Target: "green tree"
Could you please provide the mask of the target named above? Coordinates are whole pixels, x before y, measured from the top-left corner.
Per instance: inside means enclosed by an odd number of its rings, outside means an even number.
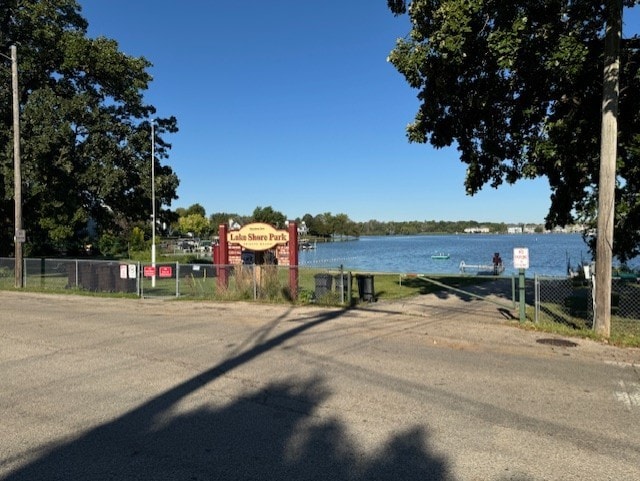
[[[407,129],[408,141],[432,144],[436,148],[456,146],[467,169],[465,189],[472,196],[487,185],[495,188],[524,178],[547,177],[551,188],[551,206],[545,221],[548,228],[580,221],[595,226],[599,182],[601,109],[603,94],[604,33],[608,14],[605,1],[573,0],[516,0],[508,2],[476,0],[387,0],[391,11],[397,15],[408,13],[413,25],[408,36],[398,40],[388,59],[405,78],[410,86],[418,90],[419,110]],[[640,152],[640,52],[635,38],[623,40],[621,75],[614,253],[624,260],[640,253],[640,170],[637,166]],[[638,5],[639,0],[624,0],[624,5],[629,8]]]
[[[220,225],[223,224],[228,225],[229,219],[237,219],[239,214],[226,213],[222,212],[218,212],[211,215],[209,219],[211,225],[213,230],[214,234],[217,235]]]
[[[205,208],[198,203],[196,203],[187,208],[184,215],[188,215],[197,214],[203,216],[201,217],[206,217],[206,213]]]
[[[263,207],[258,206],[253,212],[252,219],[253,222],[261,222],[266,223],[272,225],[276,228],[281,229],[285,227],[285,223],[287,219],[285,215],[279,211],[275,211],[271,206]]]
[[[103,256],[112,257],[119,257],[127,252],[127,246],[121,237],[117,237],[111,233],[107,232],[100,237],[98,244],[98,248],[100,252]]]
[[[111,233],[121,237],[136,221],[148,222],[151,214],[151,124],[156,108],[143,102],[143,94],[152,79],[147,70],[151,65],[145,58],[128,56],[120,51],[116,42],[106,38],[87,38],[87,21],[81,15],[80,5],[74,0],[3,0],[0,4],[0,52],[8,52],[10,45],[18,45],[18,55],[21,116],[23,199],[23,224],[28,234],[27,253],[45,253],[65,249],[72,251],[88,237]],[[0,249],[4,255],[13,241],[13,194],[12,190],[13,165],[11,149],[12,128],[10,77],[4,62],[0,71],[0,214]],[[176,118],[155,118],[155,160],[156,201],[161,221],[162,205],[169,205],[176,196],[178,180],[170,167],[162,164],[171,146],[162,139],[163,134],[177,132]]]
[[[199,214],[191,214],[180,218],[179,217],[178,224],[179,229],[183,234],[192,233],[194,236],[199,237],[210,234],[211,228],[209,221],[203,216]]]
[[[324,214],[319,214],[314,217],[312,222],[308,222],[307,225],[309,229],[309,233],[314,236],[323,237],[329,237],[332,233],[330,222],[331,213],[326,213]]]
[[[147,249],[147,246],[145,242],[144,233],[142,229],[138,227],[134,227],[131,233],[129,242],[130,250],[135,251],[143,251]]]

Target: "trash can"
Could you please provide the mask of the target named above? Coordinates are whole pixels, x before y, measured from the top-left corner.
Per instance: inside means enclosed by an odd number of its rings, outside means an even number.
[[[374,279],[373,275],[367,275],[359,274],[356,275],[358,287],[359,299],[366,301],[371,302],[375,300]]]
[[[321,298],[332,291],[333,277],[329,274],[317,274],[314,276],[315,282],[315,298],[317,299]]]

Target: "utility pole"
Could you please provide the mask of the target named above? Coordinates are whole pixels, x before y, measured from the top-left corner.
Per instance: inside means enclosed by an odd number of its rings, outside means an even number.
[[[14,162],[14,189],[15,223],[14,242],[15,254],[15,288],[23,288],[23,252],[24,232],[22,228],[22,210],[21,167],[20,140],[20,127],[19,120],[20,116],[19,103],[18,80],[17,53],[17,48],[15,45],[10,47],[11,53],[12,77],[13,117],[13,140]]]
[[[605,39],[604,71],[602,109],[601,144],[598,201],[595,278],[596,284],[594,329],[596,333],[608,338],[610,334],[611,314],[612,271],[612,260],[615,214],[615,193],[617,146],[617,125],[619,90],[619,73],[620,63],[619,56],[622,25],[622,0],[608,0]]]

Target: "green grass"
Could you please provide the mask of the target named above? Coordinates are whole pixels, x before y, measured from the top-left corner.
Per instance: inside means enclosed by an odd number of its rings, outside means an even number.
[[[525,328],[567,336],[586,338],[603,341],[604,339],[595,333],[588,318],[588,310],[586,304],[586,297],[582,298],[579,294],[567,298],[564,304],[544,303],[540,306],[539,323],[534,323],[535,315],[531,306],[527,311],[527,321]],[[612,310],[610,336],[607,343],[622,347],[640,347],[640,319],[625,317],[618,315],[617,305],[613,305]]]

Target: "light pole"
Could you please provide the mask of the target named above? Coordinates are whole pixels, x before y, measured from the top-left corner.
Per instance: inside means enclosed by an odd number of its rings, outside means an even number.
[[[25,240],[25,233],[22,227],[22,205],[21,172],[20,135],[19,117],[20,113],[19,108],[18,81],[17,52],[17,48],[15,45],[10,47],[11,57],[5,55],[0,53],[1,56],[11,60],[12,80],[13,114],[13,136],[14,170],[14,198],[15,210],[14,214],[15,229],[14,233],[15,281],[15,287],[19,288],[23,288],[23,255],[22,244]]]
[[[156,221],[155,183],[155,120],[151,120],[151,178],[152,184],[151,188],[152,194],[152,235],[151,258],[153,271],[152,282],[152,287],[156,287],[156,243],[155,239]]]

